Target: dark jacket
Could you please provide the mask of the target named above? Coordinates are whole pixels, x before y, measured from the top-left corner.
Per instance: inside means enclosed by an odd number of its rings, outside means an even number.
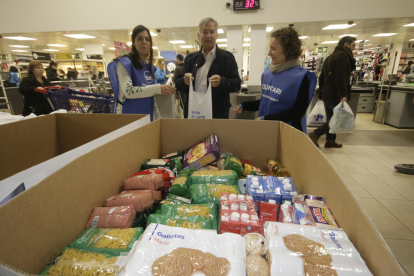
[[[351,72],[355,69],[355,59],[353,58],[352,51],[344,46],[337,46],[334,51],[325,61],[323,65],[322,71],[319,78],[319,87],[321,91],[320,96],[323,100],[335,103],[340,101],[341,98],[346,97],[350,100],[350,92],[351,88],[350,81]]]
[[[50,67],[49,67],[45,69],[47,78],[50,81],[56,81],[60,80],[58,76],[57,70]]]
[[[34,75],[30,73],[29,76],[23,79],[20,84],[19,91],[24,97],[24,103],[22,115],[26,116],[32,113],[37,114],[35,115],[49,114],[52,110],[44,94],[34,91],[35,88],[42,86],[48,86],[50,82],[46,78],[42,77],[44,83],[43,85],[38,81]]]
[[[178,77],[182,73],[183,67],[183,63],[179,64],[178,63],[175,69],[174,72],[172,79],[173,82],[175,83]]]
[[[207,79],[214,75],[219,75],[221,78],[219,87],[212,87],[212,106],[213,118],[228,119],[229,113],[229,108],[231,107],[230,100],[230,93],[239,91],[241,87],[241,82],[236,61],[233,54],[227,51],[220,49],[216,45],[216,55],[208,72]],[[184,92],[188,93],[189,88],[184,81],[184,73],[192,73],[193,77],[197,77],[196,73],[199,68],[204,65],[205,59],[202,53],[203,49],[199,51],[188,55],[185,59],[182,73],[178,76],[175,84],[178,90]],[[195,85],[195,79],[193,82],[193,88]]]

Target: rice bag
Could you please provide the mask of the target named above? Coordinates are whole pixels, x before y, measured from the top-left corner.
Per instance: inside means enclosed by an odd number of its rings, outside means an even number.
[[[107,207],[123,206],[128,205],[132,205],[138,213],[142,212],[152,207],[154,203],[153,199],[152,194],[148,193],[122,193],[124,194],[119,194],[114,196],[107,199]]]
[[[124,180],[124,189],[127,190],[157,190],[163,187],[164,187],[164,182],[165,182],[162,175],[158,174],[150,174],[146,175],[137,175]]]
[[[136,215],[136,211],[133,205],[127,205],[129,206],[109,207],[95,207],[85,227],[86,228],[90,227],[103,228],[130,228],[132,225]]]
[[[192,203],[196,204],[207,203],[213,203],[220,204],[221,194],[222,193],[241,194],[240,188],[236,185],[211,184],[203,184],[199,185],[191,185],[190,190],[190,194],[192,201]]]
[[[226,170],[232,170],[236,172],[238,177],[240,177],[243,173],[243,167],[241,162],[240,159],[230,154],[225,157],[225,161],[224,168]]]
[[[184,169],[178,173],[177,177],[179,177],[184,176],[189,178],[192,174],[192,173],[196,171],[195,169]]]
[[[234,185],[238,185],[238,177],[236,172],[231,170],[212,171],[210,170],[205,170],[201,171],[197,171],[192,174],[190,178],[191,180],[191,185],[206,184],[212,183],[217,184]]]
[[[216,135],[212,133],[212,135],[206,138],[185,151],[183,162],[183,169],[198,169],[213,162],[220,157],[220,151],[218,139]]]
[[[93,252],[110,254],[116,256],[121,254],[121,252],[129,252],[132,248],[133,243],[138,240],[143,232],[142,228],[111,229],[101,228],[94,228],[90,227],[84,231],[76,240],[69,245],[71,247],[81,249],[86,249]]]
[[[183,197],[177,196],[172,194],[168,194],[161,202],[161,204],[191,204],[191,200]]]
[[[162,204],[161,207],[160,214],[167,215],[173,219],[177,219],[195,216],[199,215],[211,220],[213,229],[217,230],[217,205],[213,203],[206,204],[200,204],[196,205],[188,204],[176,205]]]
[[[153,199],[154,203],[159,203],[162,199],[161,191],[145,190],[125,190],[127,191],[122,191],[121,194],[130,193],[142,194],[146,193],[151,194],[151,195]]]
[[[184,176],[180,177],[177,177],[172,184],[169,190],[169,193],[172,194],[188,198],[189,196],[189,186],[188,182],[189,182],[188,178]]]
[[[172,218],[166,215],[156,214],[152,214],[148,216],[147,221],[147,226],[151,224],[151,223],[155,223],[169,226],[173,227],[177,227],[193,229],[213,229],[212,226],[212,221],[202,216],[198,216],[198,215],[185,218],[176,219],[172,219]]]

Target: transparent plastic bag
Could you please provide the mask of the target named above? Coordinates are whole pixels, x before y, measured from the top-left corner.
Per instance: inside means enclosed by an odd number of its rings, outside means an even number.
[[[355,127],[355,118],[353,113],[351,109],[347,103],[345,102],[341,102],[335,107],[333,111],[333,115],[329,123],[330,130],[328,131],[331,133],[352,133]]]

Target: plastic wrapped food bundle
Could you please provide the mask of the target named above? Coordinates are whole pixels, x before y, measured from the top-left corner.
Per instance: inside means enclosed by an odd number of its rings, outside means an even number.
[[[136,211],[133,205],[126,205],[128,206],[110,207],[95,207],[85,227],[86,228],[90,227],[105,228],[130,228],[132,225],[136,215]]]
[[[176,173],[180,172],[183,168],[182,166],[182,162],[178,159],[147,159],[142,165],[140,169],[145,170],[153,168],[159,168],[164,167],[162,168],[167,168]]]
[[[240,177],[243,173],[243,168],[242,163],[239,158],[238,158],[230,154],[225,157],[224,169],[227,170],[232,170],[236,172],[238,177]]]
[[[247,276],[270,276],[270,272],[268,264],[266,260],[262,257],[258,255],[248,255],[246,259],[246,268]]]
[[[244,236],[246,245],[246,253],[252,255],[257,255],[265,257],[266,256],[267,248],[267,243],[265,239],[261,234],[255,233],[249,233]]]
[[[136,175],[124,180],[124,189],[127,190],[157,190],[163,187],[164,187],[164,183],[165,181],[162,175],[158,174],[149,174],[145,175]]]
[[[213,230],[203,230],[187,229],[170,227],[158,224],[150,224],[144,233],[141,241],[135,245],[124,268],[119,273],[120,276],[148,275],[175,275],[186,276],[195,275],[218,276],[233,276],[246,275],[246,270],[245,266],[246,260],[244,239],[238,235],[230,234],[225,234],[219,235]]]
[[[201,171],[197,171],[192,174],[190,178],[191,180],[191,185],[204,184],[214,183],[217,184],[234,185],[238,185],[238,177],[236,172],[231,170],[211,171],[213,170],[205,170]]]
[[[162,199],[161,191],[145,190],[125,190],[127,191],[123,191],[119,194],[135,193],[136,194],[150,194],[152,196],[154,203],[159,203]]]
[[[122,252],[129,252],[131,249],[134,242],[137,241],[143,232],[142,228],[111,229],[99,228],[88,228],[73,242],[70,245],[70,247],[81,249],[87,249],[87,250],[99,253],[104,253],[114,255],[118,255]]]
[[[202,216],[197,216],[199,215],[178,219],[173,219],[170,217],[165,215],[157,214],[152,214],[148,216],[147,221],[147,225],[150,225],[152,223],[156,223],[173,227],[177,227],[193,229],[213,229],[211,220],[206,218]]]
[[[120,206],[130,205],[134,206],[135,209],[137,213],[143,212],[144,211],[152,207],[154,203],[153,199],[152,194],[148,193],[134,193],[130,192],[132,193],[124,193],[113,196],[107,199],[107,207],[111,207]]]
[[[202,184],[198,185],[191,185],[190,190],[190,194],[192,201],[192,203],[196,204],[207,203],[213,203],[220,204],[221,194],[224,193],[237,194],[241,194],[240,188],[238,186],[234,185],[212,184]]]
[[[167,194],[165,198],[161,201],[161,204],[191,204],[191,200],[183,197],[178,196],[171,194]]]
[[[179,196],[185,197],[188,198],[189,196],[189,181],[187,177],[185,176],[179,176],[181,177],[177,177],[172,184],[169,190],[169,193]]]

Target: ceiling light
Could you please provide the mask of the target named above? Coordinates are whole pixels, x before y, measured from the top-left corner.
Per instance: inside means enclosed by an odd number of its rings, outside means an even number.
[[[227,44],[218,44],[218,47],[227,47]]]
[[[304,39],[308,38],[308,36],[299,36],[299,39]]]
[[[105,44],[102,44],[102,46],[105,46]]]
[[[339,36],[339,38],[345,37],[346,36],[355,37],[359,36],[356,34],[347,34]]]
[[[414,23],[409,23],[411,24],[402,25],[405,27],[414,27]]]
[[[54,47],[66,47],[66,45],[56,44],[47,44],[47,46]]]
[[[154,49],[158,49],[159,48],[155,46],[151,47]]]
[[[60,51],[56,49],[43,49],[43,51],[49,51],[51,52],[56,51]]]
[[[377,34],[372,36],[392,36],[398,34],[396,33],[381,33]]]
[[[27,52],[29,51],[23,50],[12,50],[10,51],[19,52]]]
[[[251,41],[251,38],[244,38],[243,41],[247,42]]]
[[[249,47],[250,45],[250,43],[245,43],[241,46],[245,47]]]
[[[85,51],[85,49],[83,48],[77,48],[74,50],[81,51]]]
[[[251,28],[250,29],[249,27],[248,32],[251,32]]]
[[[266,27],[266,32],[271,32],[274,28],[275,27]]]
[[[20,36],[16,36],[14,37],[4,37],[5,39],[20,40],[36,40],[38,39],[25,37]]]
[[[339,29],[346,29],[356,25],[357,24],[332,24],[334,25],[329,25],[323,28],[322,30],[326,30]]]
[[[222,29],[218,29],[218,33],[220,34],[224,33],[224,30]]]
[[[107,49],[114,50],[116,49],[114,47],[110,47]]]
[[[359,43],[363,41],[366,42],[370,40],[357,40],[354,42]]]
[[[182,40],[172,40],[174,41],[169,41],[170,43],[175,44],[183,44],[186,42]]]
[[[30,48],[30,46],[18,45],[9,45],[9,47],[22,48]]]
[[[338,41],[326,41],[322,42],[322,44],[334,44],[340,42]]]
[[[391,45],[385,45],[385,47],[389,47]]]
[[[410,39],[409,41],[414,41],[414,39]]]
[[[367,44],[364,46],[369,46],[373,44]]]
[[[227,42],[227,38],[222,38],[224,39],[217,39],[216,42]]]
[[[150,31],[151,36],[157,36],[159,35]]]
[[[96,37],[84,34],[68,34],[64,35],[64,36],[77,39],[91,39]]]
[[[178,47],[183,48],[193,48],[193,46],[191,45],[181,45]]]

